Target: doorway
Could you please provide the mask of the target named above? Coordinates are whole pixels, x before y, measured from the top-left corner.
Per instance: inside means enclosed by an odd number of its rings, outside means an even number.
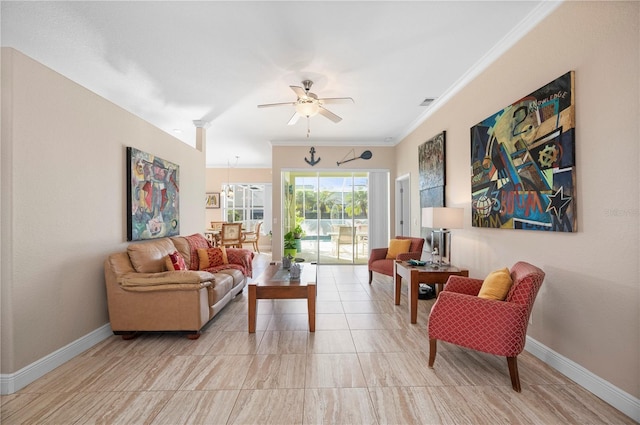
[[[406,174],[397,178],[395,186],[396,195],[395,197],[396,201],[395,212],[396,221],[395,226],[395,235],[404,236],[411,236],[411,200],[410,179],[410,175]]]
[[[296,246],[295,257],[321,264],[367,264],[369,255],[369,177],[367,172],[346,171],[316,172],[288,171],[282,173],[283,189],[282,197],[283,201],[283,232],[286,248],[288,239],[293,238]]]

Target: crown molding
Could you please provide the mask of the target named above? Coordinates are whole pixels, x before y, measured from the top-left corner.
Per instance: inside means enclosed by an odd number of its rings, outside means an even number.
[[[436,111],[445,104],[504,54],[520,40],[561,5],[565,0],[557,1],[543,1],[534,9],[515,27],[508,33],[479,60],[439,97],[429,106],[427,110],[412,122],[407,129],[398,136],[394,145],[398,144],[408,136]]]

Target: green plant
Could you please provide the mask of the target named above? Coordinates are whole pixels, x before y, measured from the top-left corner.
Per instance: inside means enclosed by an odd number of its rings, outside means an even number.
[[[299,239],[303,236],[304,236],[304,232],[300,224],[297,224],[292,231],[294,238]]]
[[[284,248],[285,250],[290,249],[296,249],[296,246],[295,239],[293,231],[289,231],[291,232],[287,232],[284,236]]]

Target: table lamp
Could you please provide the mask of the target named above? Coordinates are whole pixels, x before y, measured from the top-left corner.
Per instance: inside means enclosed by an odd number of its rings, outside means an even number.
[[[432,263],[433,266],[441,267],[443,264],[443,253],[449,255],[445,255],[449,260],[450,266],[451,252],[451,234],[450,229],[454,229],[463,228],[463,220],[464,208],[439,207],[422,208],[422,227],[428,228],[432,229],[431,235],[432,245],[432,249],[436,234],[439,242],[437,249],[438,255],[438,260],[436,264]],[[448,252],[443,252],[445,250]]]

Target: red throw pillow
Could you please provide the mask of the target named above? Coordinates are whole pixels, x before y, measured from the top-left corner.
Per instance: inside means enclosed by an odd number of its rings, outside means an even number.
[[[168,254],[166,261],[167,268],[169,271],[176,270],[185,270],[187,269],[185,261],[181,254],[176,251],[175,252]]]

